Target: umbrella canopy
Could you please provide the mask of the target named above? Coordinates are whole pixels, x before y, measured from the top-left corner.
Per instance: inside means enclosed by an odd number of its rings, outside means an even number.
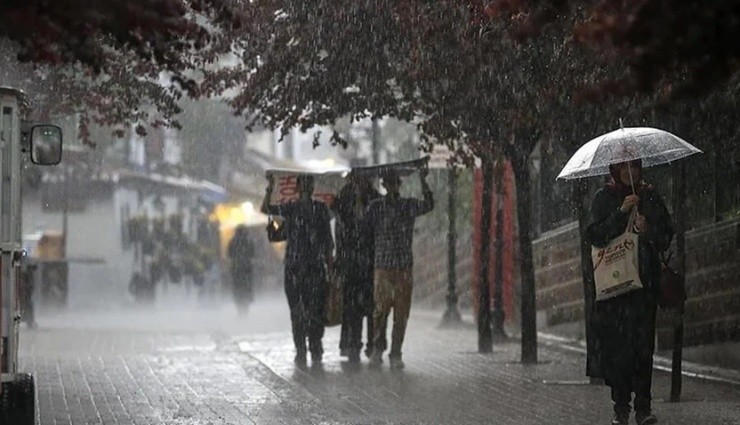
[[[699,149],[673,134],[659,129],[644,127],[629,127],[619,129],[597,137],[582,146],[569,160],[556,179],[568,180],[609,174],[609,165],[640,159],[644,168],[669,163],[697,153],[702,153]]]

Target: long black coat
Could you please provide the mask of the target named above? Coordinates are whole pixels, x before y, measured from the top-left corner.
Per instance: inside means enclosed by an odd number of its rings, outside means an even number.
[[[364,213],[365,208],[374,200],[380,197],[379,193],[374,190],[369,190],[359,199],[352,186],[347,185],[340,192],[333,206],[335,212],[338,219],[336,224],[337,244],[337,266],[343,278],[345,298],[345,307],[349,309],[360,309],[366,314],[372,314],[373,305],[374,241],[374,231],[360,215]],[[362,207],[359,216],[356,203],[359,203]]]
[[[595,335],[592,357],[596,362],[587,372],[589,376],[604,378],[608,385],[628,385],[640,363],[652,362],[654,346],[656,302],[660,275],[660,253],[668,248],[673,236],[673,230],[669,213],[660,195],[653,188],[645,187],[637,193],[640,198],[638,210],[647,220],[647,231],[639,236],[638,249],[639,272],[644,289],[595,303],[591,325]],[[590,222],[587,232],[591,245],[604,248],[612,239],[624,233],[630,216],[618,210],[627,194],[621,193],[613,186],[607,186],[596,193],[590,209]]]

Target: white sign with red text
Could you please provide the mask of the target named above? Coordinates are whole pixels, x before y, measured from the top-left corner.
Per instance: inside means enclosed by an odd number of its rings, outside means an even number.
[[[266,173],[268,177],[273,175],[274,181],[274,186],[270,198],[270,205],[277,205],[297,199],[299,195],[298,190],[297,179],[299,175],[310,175],[314,177],[315,181],[313,198],[326,204],[330,207],[337,195],[346,182],[344,178],[344,172],[310,173],[293,170],[268,170]]]

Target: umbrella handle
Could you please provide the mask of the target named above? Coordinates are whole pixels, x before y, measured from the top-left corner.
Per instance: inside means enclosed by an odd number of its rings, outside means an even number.
[[[627,166],[630,179],[630,183],[632,191],[633,196],[634,195],[636,194],[634,186],[634,181],[633,176],[631,171],[631,167],[628,161]]]

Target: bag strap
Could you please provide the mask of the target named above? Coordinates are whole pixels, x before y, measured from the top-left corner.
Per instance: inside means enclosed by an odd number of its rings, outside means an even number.
[[[632,208],[628,221],[627,228],[626,226],[626,231],[633,231],[634,225],[634,223],[636,219],[637,212],[637,208]]]

